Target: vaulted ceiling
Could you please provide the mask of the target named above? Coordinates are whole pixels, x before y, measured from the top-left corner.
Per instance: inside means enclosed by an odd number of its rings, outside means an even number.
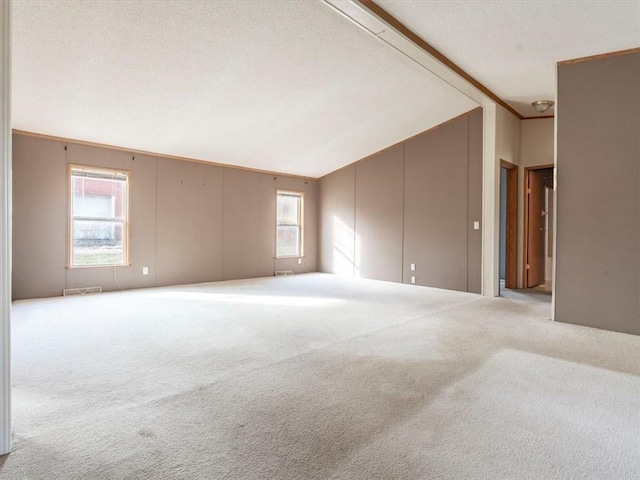
[[[13,125],[15,129],[165,154],[272,171],[318,177],[477,107],[473,101],[353,23],[321,1],[171,1],[13,0]],[[382,2],[377,3],[526,116],[533,114],[528,103],[533,99],[554,98],[555,61],[640,46],[640,2],[510,2]]]

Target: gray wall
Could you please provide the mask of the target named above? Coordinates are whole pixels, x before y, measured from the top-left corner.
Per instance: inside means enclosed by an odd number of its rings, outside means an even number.
[[[639,234],[640,208],[639,196],[640,186],[640,54],[633,54],[562,66],[558,67],[557,221],[556,320],[622,332],[640,334],[639,306],[640,298],[640,238]]]
[[[320,181],[320,207],[321,217],[319,267],[321,271],[389,281],[410,283],[412,275],[416,277],[416,284],[479,293],[481,281],[481,230],[473,230],[473,222],[481,220],[482,162],[482,112],[477,110],[471,113],[324,177]],[[410,272],[410,263],[416,264],[416,272]]]
[[[222,231],[220,227],[222,219],[222,185],[223,169],[196,163],[181,162],[164,158],[157,158],[157,191],[162,193],[157,197],[156,210],[156,257],[155,261],[156,286],[222,280]],[[132,176],[132,184],[135,185],[139,182],[137,176]],[[136,226],[136,219],[132,217],[132,229]],[[150,210],[153,206],[153,202],[145,203]],[[132,242],[136,238],[135,231],[132,231]],[[132,196],[132,204],[136,205],[136,198]],[[150,245],[147,240],[143,245]],[[154,231],[149,229],[151,235]]]
[[[12,283],[12,298],[46,297],[59,295],[66,284],[66,221],[67,215],[65,207],[67,194],[66,181],[66,154],[64,146],[47,140],[33,139],[14,135],[12,147],[13,155],[13,168]],[[60,252],[56,256],[49,252]]]
[[[14,134],[13,144],[13,299],[58,296],[64,288],[102,286],[105,291],[273,275],[275,270],[293,270],[298,273],[316,270],[317,181],[125,152]],[[130,205],[130,266],[67,269],[67,163],[129,170],[131,174]],[[304,256],[299,264],[297,259],[275,259],[275,191],[280,188],[305,192],[305,217]],[[142,275],[143,266],[149,267],[149,275]]]
[[[320,207],[318,269],[323,272],[329,272],[344,275],[354,275],[355,251],[355,165],[352,164],[320,179]]]
[[[468,159],[468,182],[467,253],[467,291],[481,294],[482,268],[482,230],[474,228],[474,221],[478,221],[482,228],[482,201],[483,151],[483,112],[479,110],[468,116],[468,140],[469,144]]]
[[[405,143],[405,198],[404,279],[407,283],[411,276],[416,276],[416,284],[466,291],[467,275],[466,267],[467,255],[467,173],[468,151],[468,117],[464,118],[412,139]],[[410,263],[416,264],[416,272],[410,272]]]
[[[402,282],[403,228],[403,145],[398,145],[381,153],[356,164],[355,236],[355,245],[356,275],[365,278],[398,282]],[[380,224],[384,224],[385,228],[381,229]]]

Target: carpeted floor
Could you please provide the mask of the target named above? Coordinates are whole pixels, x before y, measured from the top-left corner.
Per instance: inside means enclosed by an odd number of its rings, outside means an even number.
[[[533,288],[517,289],[506,289],[504,280],[500,280],[500,296],[513,300],[520,300],[540,302],[552,304],[552,289],[551,285],[541,285]]]
[[[550,305],[402,285],[311,274],[298,276],[237,281],[86,296],[18,302],[13,307],[13,363],[15,452],[0,459],[0,479],[15,479],[298,479],[640,479],[640,337],[550,322]]]

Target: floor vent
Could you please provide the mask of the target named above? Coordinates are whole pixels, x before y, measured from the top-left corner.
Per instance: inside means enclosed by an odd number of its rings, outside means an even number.
[[[63,296],[80,295],[90,294],[97,293],[102,293],[102,288],[103,287],[99,286],[94,287],[87,287],[75,288],[63,289]]]
[[[281,271],[277,271],[275,272],[275,276],[289,276],[294,275],[294,272],[291,270],[285,270]]]

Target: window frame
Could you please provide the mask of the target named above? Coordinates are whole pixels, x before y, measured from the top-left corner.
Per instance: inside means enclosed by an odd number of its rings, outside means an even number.
[[[131,172],[126,170],[120,169],[77,164],[68,164],[67,173],[67,182],[68,186],[67,199],[67,269],[77,269],[115,267],[123,267],[130,266],[130,216],[131,194]],[[74,241],[74,218],[73,203],[74,201],[73,172],[78,170],[103,174],[123,176],[126,178],[125,185],[123,212],[124,218],[122,222],[122,240],[123,258],[122,263],[109,263],[90,265],[73,265]],[[89,217],[85,217],[81,219],[86,219]]]
[[[304,258],[304,192],[300,191],[281,189],[276,189],[276,204],[275,251],[275,259],[298,258]],[[297,226],[299,230],[298,254],[294,255],[278,255],[278,226]],[[278,221],[278,199],[280,195],[296,196],[300,198],[298,217],[299,217],[298,224],[280,224]]]

